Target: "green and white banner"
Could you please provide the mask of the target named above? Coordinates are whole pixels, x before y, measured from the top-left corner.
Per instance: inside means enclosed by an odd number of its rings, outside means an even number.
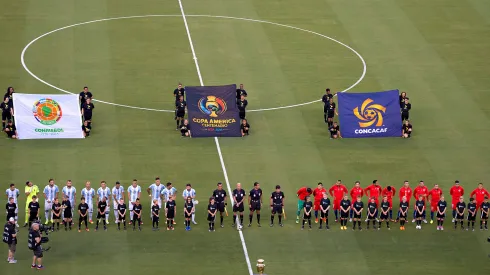
[[[53,95],[31,94],[25,94],[13,93],[13,100],[15,124],[19,139],[54,139],[77,138],[84,138],[82,130],[82,122],[78,95]]]

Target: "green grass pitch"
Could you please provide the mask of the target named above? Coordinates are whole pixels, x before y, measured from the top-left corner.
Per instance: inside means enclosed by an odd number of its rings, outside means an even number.
[[[369,139],[329,140],[320,103],[286,109],[248,113],[253,134],[245,138],[218,139],[231,186],[240,181],[248,192],[254,181],[259,181],[266,195],[279,183],[285,192],[288,218],[284,228],[245,228],[243,233],[252,266],[258,258],[266,259],[266,274],[470,274],[490,274],[488,232],[435,231],[435,225],[426,225],[418,232],[411,223],[405,231],[343,232],[337,224],[329,231],[301,231],[294,222],[295,192],[298,187],[322,182],[328,187],[340,178],[350,188],[357,179],[365,186],[374,179],[399,188],[406,178],[413,186],[423,178],[429,187],[438,182],[446,195],[454,180],[459,179],[468,192],[480,181],[490,188],[490,79],[488,74],[490,35],[490,6],[486,0],[384,0],[313,0],[309,1],[277,0],[183,0],[187,15],[217,15],[256,19],[294,26],[326,35],[349,45],[361,54],[367,63],[367,74],[352,91],[378,91],[392,89],[407,91],[413,105],[411,116],[415,131],[412,139]],[[108,232],[63,232],[52,234],[51,251],[45,257],[46,272],[53,274],[184,274],[205,275],[214,274],[249,275],[238,232],[230,227],[231,217],[226,219],[226,227],[209,234],[205,220],[205,203],[218,181],[225,181],[214,139],[181,139],[176,131],[172,113],[130,109],[95,102],[93,136],[85,140],[0,140],[0,187],[4,190],[12,181],[23,191],[25,180],[33,180],[41,189],[52,176],[60,187],[70,178],[80,190],[87,179],[97,187],[102,179],[112,186],[118,179],[126,188],[135,177],[145,190],[156,176],[174,183],[181,193],[186,183],[192,183],[199,199],[197,224],[191,232],[184,232],[180,206],[175,232],[152,232],[147,218],[142,232],[117,232],[112,222]],[[177,16],[139,18],[107,21],[79,26],[54,33],[39,40],[26,52],[25,61],[32,73],[56,86],[77,94],[85,84],[89,86],[96,99],[144,108],[172,109],[172,90],[179,81],[186,85],[200,85],[178,1],[147,0],[135,1],[123,0],[49,1],[4,1],[0,10],[1,87],[13,86],[21,93],[61,93],[32,78],[20,64],[21,50],[35,37],[64,26],[103,18],[156,14]],[[249,109],[273,108],[320,99],[325,88],[343,90],[356,82],[362,72],[362,63],[351,51],[329,40],[312,34],[273,25],[239,20],[191,16],[187,19],[205,85],[244,83],[249,95]],[[2,274],[27,274],[32,255],[26,248],[26,229],[21,229],[16,265],[4,264]],[[263,225],[268,225],[269,209],[262,212]],[[148,198],[143,196],[144,211],[148,211]],[[6,245],[0,255],[6,258]]]

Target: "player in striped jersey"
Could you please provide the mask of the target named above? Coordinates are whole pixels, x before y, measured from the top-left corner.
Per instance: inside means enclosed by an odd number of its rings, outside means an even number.
[[[176,197],[177,189],[171,185],[173,184],[169,182],[166,184],[166,188],[165,188],[161,191],[161,195],[163,199],[164,202],[166,203],[169,199],[170,198],[175,201]],[[173,224],[175,224],[175,219],[173,219]]]
[[[91,189],[91,184],[88,180],[85,185],[85,188],[81,190],[81,197],[83,197],[85,198],[85,202],[88,206],[88,215],[89,221],[92,225],[93,223],[93,218],[92,220],[93,210],[93,199],[95,195],[95,191],[92,187]]]
[[[45,187],[43,192],[45,200],[45,205],[44,203],[45,208],[44,213],[45,211],[45,224],[49,224],[49,221],[53,222],[52,216],[53,217],[52,205],[54,201],[55,198],[58,198],[59,189],[58,188],[55,184],[53,179],[49,179],[49,184]]]
[[[76,189],[73,185],[72,187],[72,181],[70,180],[68,180],[66,184],[67,185],[63,187],[62,192],[64,196],[67,196],[71,206],[72,206],[71,213],[72,211],[72,218],[74,209],[76,206]],[[66,211],[62,211],[62,220],[64,220],[64,212]],[[73,226],[73,221],[71,223]]]
[[[125,191],[123,186],[121,185],[119,181],[116,181],[115,185],[112,189],[113,207],[115,221],[118,225],[120,221],[119,219],[119,215],[118,206],[121,199],[124,201],[124,191]]]
[[[16,206],[15,213],[15,223],[16,227],[19,227],[18,222],[18,198],[20,193],[18,189],[16,187],[15,189],[15,184],[12,183],[6,191],[6,196],[8,201],[10,197],[14,199],[13,203],[14,202]]]
[[[161,183],[160,179],[161,178],[157,177],[155,178],[155,182],[148,187],[150,188],[147,188],[147,192],[152,201],[157,201],[158,205],[160,208],[161,210],[162,202],[161,195],[160,195],[164,187]],[[152,211],[150,211],[150,215],[153,219]],[[150,206],[151,210],[153,207],[151,204]]]
[[[141,188],[138,184],[137,180],[135,178],[132,182],[132,185],[127,189],[129,202],[129,206],[130,220],[129,224],[131,225],[131,224],[133,220],[133,208],[136,203],[136,200],[140,198],[141,192]]]
[[[182,195],[184,199],[185,202],[189,196],[190,197],[191,197],[194,208],[194,212],[192,212],[192,222],[193,224],[197,224],[197,222],[195,222],[195,208],[196,204],[197,204],[195,199],[196,195],[196,193],[195,189],[192,188],[190,183],[188,183],[187,185],[186,183],[186,187],[184,190]],[[190,225],[189,226],[190,228]]]
[[[106,224],[109,224],[109,220],[108,222],[109,216],[110,206],[109,204],[111,196],[111,192],[110,188],[108,188],[106,183],[105,181],[101,181],[101,186],[97,191],[97,200],[98,202],[102,201],[102,198],[105,197],[106,199],[107,206],[105,208],[105,218]]]

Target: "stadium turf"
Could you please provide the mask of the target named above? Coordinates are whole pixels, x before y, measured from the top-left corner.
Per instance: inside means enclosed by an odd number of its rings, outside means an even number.
[[[340,1],[183,0],[187,15],[220,15],[264,20],[293,26],[327,35],[349,45],[361,54],[367,64],[366,77],[351,91],[377,91],[395,89],[406,91],[412,102],[413,138],[329,140],[320,103],[286,109],[247,113],[253,131],[247,138],[221,138],[219,142],[231,185],[241,181],[248,192],[254,181],[259,181],[266,197],[278,183],[285,191],[287,218],[284,228],[268,228],[269,208],[262,211],[262,228],[244,228],[244,238],[252,266],[259,257],[265,259],[268,274],[451,274],[489,274],[490,244],[486,242],[488,232],[464,232],[451,230],[447,222],[445,232],[436,232],[435,225],[426,225],[418,232],[411,223],[403,233],[394,226],[390,232],[343,232],[331,221],[331,231],[301,231],[295,222],[296,189],[304,185],[315,186],[320,180],[328,187],[340,178],[350,188],[359,179],[364,187],[374,179],[399,188],[406,178],[413,186],[422,178],[429,187],[438,182],[446,195],[453,181],[459,179],[468,193],[481,181],[490,189],[490,147],[488,141],[490,134],[489,81],[490,7],[486,0]],[[42,189],[51,176],[60,187],[70,178],[79,191],[87,179],[95,188],[102,179],[111,185],[118,179],[126,188],[135,177],[145,190],[157,175],[179,188],[179,213],[183,205],[180,195],[186,183],[191,182],[201,203],[197,206],[199,224],[190,232],[184,231],[180,213],[175,232],[152,232],[148,216],[148,197],[143,194],[145,224],[142,232],[116,232],[112,215],[108,232],[61,232],[52,234],[50,244],[53,248],[45,257],[46,272],[54,274],[160,273],[249,275],[238,232],[230,227],[231,217],[226,218],[226,227],[209,234],[205,220],[205,203],[218,181],[225,182],[214,139],[182,139],[176,131],[172,113],[132,109],[95,102],[92,136],[85,140],[39,140],[17,141],[1,139],[0,186],[4,189],[13,181],[23,193],[25,180],[31,180]],[[20,64],[20,54],[25,45],[38,36],[64,26],[103,18],[155,14],[176,16],[112,20],[79,26],[56,32],[37,41],[26,52],[25,63],[35,75],[56,86],[77,94],[87,84],[96,99],[144,108],[172,110],[172,92],[179,81],[186,85],[199,84],[178,1],[128,0],[44,1],[25,0],[4,2],[0,11],[0,47],[3,53],[0,69],[0,86],[13,86],[21,93],[61,93],[32,78]],[[204,83],[208,85],[243,83],[248,93],[249,109],[273,108],[320,99],[326,87],[339,91],[351,86],[362,75],[362,63],[350,50],[327,39],[308,33],[269,24],[230,19],[189,16],[188,21]],[[21,229],[16,264],[3,267],[5,274],[27,274],[32,255],[26,248],[26,229]],[[22,214],[25,196],[20,196]],[[7,257],[5,246],[0,255]]]

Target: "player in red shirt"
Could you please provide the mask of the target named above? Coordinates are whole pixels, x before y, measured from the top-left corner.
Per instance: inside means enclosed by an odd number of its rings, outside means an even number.
[[[304,207],[304,205],[306,198],[312,194],[312,192],[311,188],[307,187],[301,187],[297,192],[298,201],[297,210],[297,214],[296,223],[299,223],[299,218],[301,211]]]
[[[434,217],[434,213],[438,211],[437,208],[438,203],[443,193],[442,189],[439,188],[438,184],[435,184],[434,187],[429,193],[431,205],[431,210],[430,208],[431,214],[430,212],[431,220],[430,222],[432,225]]]
[[[366,188],[365,187],[364,192],[367,197],[374,198],[375,200],[376,205],[379,206],[379,196],[380,196],[382,191],[382,187],[379,185],[377,180],[373,180],[373,183]],[[368,220],[368,218],[366,218],[366,223]]]
[[[410,200],[412,196],[412,189],[409,185],[409,181],[405,180],[404,183],[404,185],[400,188],[399,193],[399,199],[400,203],[403,202],[403,197],[407,198],[406,199],[406,202],[410,203]],[[397,217],[397,221],[399,220],[400,216],[400,211],[398,211]]]
[[[344,195],[348,194],[348,190],[347,189],[341,182],[341,180],[338,180],[328,191],[331,196],[334,200],[333,206],[335,215],[335,221],[338,222],[338,210],[340,210],[340,202],[342,199]]]
[[[420,181],[418,186],[414,189],[414,198],[418,199],[421,195],[425,203],[426,201],[427,203],[427,198],[429,194],[429,191],[427,187],[425,186],[424,181]],[[423,213],[423,222],[426,223],[427,223],[426,217],[425,214],[425,210]],[[413,222],[415,222],[416,210],[414,210],[412,223]]]
[[[477,207],[477,209],[479,209],[484,201],[485,196],[486,197],[490,197],[490,195],[488,191],[483,187],[483,183],[479,183],[477,188],[470,193],[470,197],[474,197],[476,201]]]
[[[357,197],[361,197],[362,198],[364,194],[364,190],[360,186],[360,182],[358,181],[356,181],[354,186],[351,190],[350,193],[352,200],[351,200],[353,205],[357,200]],[[351,208],[350,213],[350,222],[352,222],[353,212],[353,208]]]
[[[320,181],[317,186],[318,187],[313,190],[314,202],[314,207],[315,219],[315,223],[318,223],[318,212],[320,209],[320,203],[323,198],[323,194],[327,192],[328,191],[324,188],[322,183]]]
[[[454,186],[450,188],[450,194],[452,199],[451,203],[452,213],[452,220],[453,224],[455,222],[456,214],[456,206],[459,201],[459,198],[463,196],[464,194],[464,190],[462,186],[460,186],[460,182],[457,180],[456,179]]]
[[[389,203],[390,204],[389,217],[392,222],[394,221],[392,216],[393,212],[392,209],[393,201],[393,197],[394,197],[396,193],[396,189],[395,188],[391,186],[387,186],[387,187],[383,189],[382,194],[383,198],[386,196]]]

